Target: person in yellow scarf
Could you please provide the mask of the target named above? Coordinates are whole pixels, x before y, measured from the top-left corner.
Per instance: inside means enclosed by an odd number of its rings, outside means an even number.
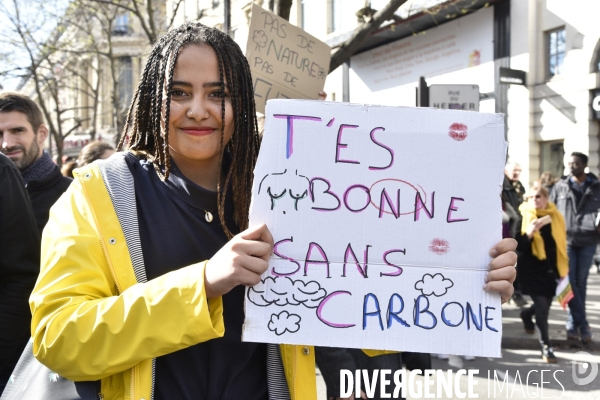
[[[535,315],[535,321],[540,333],[540,341],[542,348],[542,358],[546,361],[552,363],[557,362],[549,339],[548,328],[548,314],[556,289],[558,279],[568,275],[568,260],[565,222],[563,217],[556,207],[554,203],[550,202],[547,190],[542,187],[535,187],[530,189],[526,201],[519,208],[522,218],[521,235],[517,238],[519,251],[518,268],[523,293],[530,295],[534,303],[531,307],[523,310],[520,315],[527,333],[533,334],[535,326],[531,318]]]

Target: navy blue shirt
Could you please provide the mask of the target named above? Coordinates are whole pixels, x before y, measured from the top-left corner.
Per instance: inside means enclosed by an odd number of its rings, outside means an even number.
[[[570,176],[569,181],[569,185],[572,191],[576,198],[576,203],[577,207],[578,207],[584,194],[587,189],[592,183],[592,179],[588,174],[586,180],[580,184],[575,181],[573,176]]]
[[[140,237],[147,276],[150,280],[174,270],[209,259],[227,242],[217,213],[217,193],[204,189],[185,178],[172,161],[170,178],[164,182],[160,180],[151,163],[145,160],[134,162],[127,158],[128,165],[134,178]],[[266,371],[266,344],[242,343],[241,338],[243,319],[244,287],[238,286],[223,297],[224,337],[212,340],[157,358],[156,363],[155,400],[185,399],[194,400],[259,400],[268,399]],[[228,198],[225,215],[233,216],[233,202]],[[233,220],[227,219],[227,225],[234,234],[238,231]],[[205,218],[206,210],[213,214],[213,222],[207,222]]]

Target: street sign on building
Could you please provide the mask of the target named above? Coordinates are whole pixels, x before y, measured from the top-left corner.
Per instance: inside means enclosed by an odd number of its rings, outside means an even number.
[[[502,84],[511,84],[526,85],[526,71],[517,70],[503,67],[499,67],[499,82]]]
[[[429,107],[444,109],[455,109],[462,110],[479,111],[479,99],[480,94],[478,85],[429,85]]]

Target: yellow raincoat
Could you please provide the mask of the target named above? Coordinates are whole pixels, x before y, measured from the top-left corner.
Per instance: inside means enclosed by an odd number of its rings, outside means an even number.
[[[152,381],[152,359],[224,335],[221,298],[206,299],[204,287],[204,262],[179,269],[145,283],[137,283],[125,238],[98,166],[92,164],[76,171],[75,180],[51,210],[50,219],[43,234],[41,272],[29,302],[33,313],[32,332],[35,357],[63,377],[76,381],[101,380],[101,396],[104,400],[121,399],[150,400]],[[289,389],[292,399],[316,399],[316,384],[314,350],[311,346],[280,345],[281,353]],[[187,323],[171,323],[183,320]]]
[[[105,400],[121,399],[150,400],[152,388],[152,359],[224,335],[221,297],[207,300],[204,288],[204,262],[176,270],[145,283],[137,283],[128,246],[98,165],[92,164],[75,171],[75,180],[51,210],[50,219],[43,233],[41,271],[30,301],[32,313],[32,331],[34,354],[37,359],[61,376],[76,381],[101,380],[101,398]],[[316,400],[316,382],[314,348],[310,346],[280,345],[281,354],[288,386],[292,400]],[[371,356],[383,352],[365,351]]]

